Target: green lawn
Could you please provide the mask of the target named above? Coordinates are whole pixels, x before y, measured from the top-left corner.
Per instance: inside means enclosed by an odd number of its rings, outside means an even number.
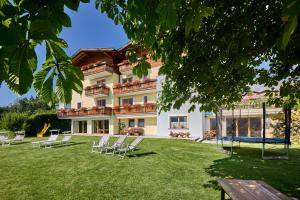
[[[129,157],[122,159],[108,155],[92,154],[90,146],[93,140],[98,140],[98,137],[73,137],[73,144],[69,146],[53,148],[32,148],[29,142],[36,139],[26,139],[26,143],[4,147],[0,147],[0,200],[11,199],[97,199],[210,199],[219,199],[220,194],[216,186],[216,179],[221,177],[263,180],[284,193],[291,196],[300,198],[300,147],[295,145],[291,151],[290,160],[273,160],[263,161],[260,157],[260,146],[242,144],[242,149],[235,149],[238,154],[231,158],[219,151],[215,145],[201,144],[190,141],[182,140],[156,139],[146,139],[140,144],[141,149],[136,151],[137,157]],[[133,139],[129,138],[127,142]]]

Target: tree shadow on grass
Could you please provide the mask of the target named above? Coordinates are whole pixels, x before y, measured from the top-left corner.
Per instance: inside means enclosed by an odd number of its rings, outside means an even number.
[[[127,157],[142,157],[152,155],[158,154],[155,152],[150,151],[152,152],[146,152],[138,153],[134,152],[131,154],[127,155]]]
[[[85,144],[88,142],[70,142],[67,144],[58,144],[53,146],[52,148],[60,148],[73,146],[78,145]]]
[[[16,142],[9,144],[12,146],[25,144],[32,143],[30,142],[26,141],[28,142],[24,141],[22,142]]]
[[[250,180],[261,180],[267,183],[282,192],[288,196],[300,197],[300,167],[300,149],[294,149],[296,148],[290,150],[290,156],[289,160],[261,160],[261,148],[242,147],[240,148],[234,148],[235,154],[231,157],[227,157],[222,159],[214,160],[212,165],[205,169],[206,173],[207,173],[214,179],[208,181],[203,184],[203,187],[207,188],[208,187],[219,191],[219,188],[216,180],[220,178],[228,178]]]

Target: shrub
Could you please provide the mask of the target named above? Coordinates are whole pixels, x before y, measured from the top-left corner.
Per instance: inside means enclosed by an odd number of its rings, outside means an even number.
[[[189,138],[191,134],[188,132],[176,132],[178,133],[174,132],[171,131],[169,135],[170,137],[179,138]]]
[[[0,129],[3,129],[11,131],[16,131],[21,130],[25,128],[25,123],[29,117],[28,114],[23,113],[9,112],[3,115],[0,121]]]
[[[67,119],[58,119],[58,118],[55,112],[43,112],[45,113],[40,113],[30,116],[26,123],[25,132],[26,130],[26,136],[36,136],[37,133],[43,128],[45,123],[50,123],[51,125],[52,126],[48,129],[60,129],[61,133],[63,131],[69,131],[71,126],[71,121]]]
[[[129,127],[124,130],[124,131],[127,135],[134,136],[140,136],[144,134],[144,130],[143,128],[135,127]]]

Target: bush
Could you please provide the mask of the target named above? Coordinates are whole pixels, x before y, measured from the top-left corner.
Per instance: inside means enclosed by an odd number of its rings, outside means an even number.
[[[190,135],[192,135],[188,132],[175,132],[171,131],[169,135],[170,137],[177,138],[190,138]]]
[[[24,113],[8,112],[2,116],[2,117],[0,121],[0,129],[2,129],[12,131],[17,131],[22,130],[25,128],[26,122],[29,117],[29,115]]]
[[[43,112],[45,113],[40,113],[30,116],[29,118],[26,122],[25,129],[27,137],[28,136],[36,136],[39,131],[41,131],[44,126],[45,123],[50,123],[51,125],[49,129],[60,129],[61,133],[63,131],[69,131],[71,126],[71,121],[67,119],[58,119],[58,118],[55,112]]]

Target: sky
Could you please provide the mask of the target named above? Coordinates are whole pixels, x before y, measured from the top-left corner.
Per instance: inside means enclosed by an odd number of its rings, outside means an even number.
[[[102,14],[99,10],[96,10],[93,3],[87,4],[81,4],[77,12],[66,9],[66,13],[70,16],[72,23],[72,27],[63,29],[63,30],[60,36],[67,41],[69,47],[66,51],[68,55],[72,55],[81,48],[118,48],[125,44],[129,41],[122,27],[120,26],[116,26],[113,21],[106,16],[106,14]],[[7,88],[5,84],[2,84],[0,88],[0,106],[6,106],[14,102],[19,98],[26,97],[37,96],[33,88],[26,94],[22,96],[18,96],[12,92]],[[45,46],[41,45],[36,48],[36,52],[38,57],[38,70],[43,62],[45,58]]]

